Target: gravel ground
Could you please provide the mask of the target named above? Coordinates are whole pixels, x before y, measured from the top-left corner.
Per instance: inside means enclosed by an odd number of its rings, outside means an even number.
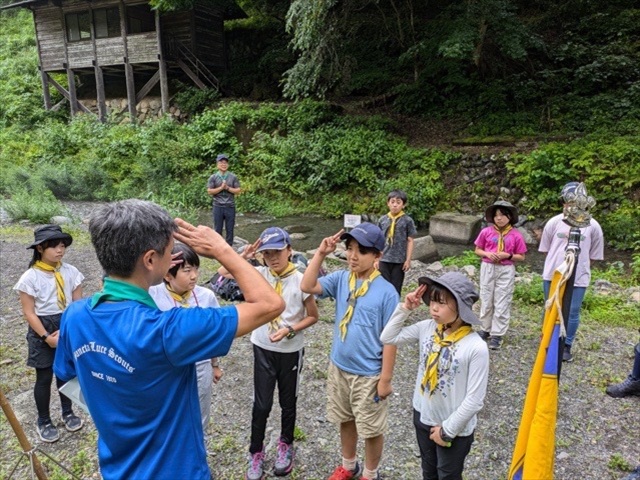
[[[620,381],[630,370],[632,359],[632,347],[638,340],[637,331],[629,328],[606,328],[593,324],[583,324],[579,332],[573,363],[564,365],[560,387],[555,474],[555,479],[621,479],[627,470],[640,462],[640,397],[613,400],[604,394],[604,386],[613,381]],[[26,366],[26,325],[22,318],[17,295],[10,290],[28,264],[30,253],[24,249],[32,239],[31,229],[10,226],[1,229],[0,253],[3,265],[0,281],[0,384],[28,438],[34,445],[83,478],[100,478],[95,447],[97,434],[89,417],[85,415],[86,425],[80,432],[68,433],[62,427],[60,441],[54,444],[40,444],[35,431],[36,413],[32,395],[34,371]],[[527,384],[539,340],[540,310],[525,311],[515,310],[503,350],[491,353],[491,370],[485,408],[480,412],[475,443],[466,461],[465,479],[493,480],[506,478]],[[338,430],[325,419],[325,382],[331,338],[332,303],[324,300],[321,304],[321,320],[307,333],[304,379],[300,392],[296,467],[290,475],[292,479],[322,479],[328,476],[340,459]],[[252,382],[252,357],[250,340],[246,337],[235,342],[229,355],[221,361],[226,375],[215,389],[208,446],[210,466],[217,479],[244,479],[250,426]],[[387,437],[381,473],[385,479],[420,479],[419,458],[411,420],[411,398],[416,369],[417,349],[404,347],[399,350],[394,379],[394,393],[390,400],[390,430]],[[6,478],[22,457],[12,478],[30,478],[27,463],[14,433],[4,415],[0,419],[0,478]],[[85,274],[84,295],[91,295],[99,286],[100,267],[86,236],[79,235],[65,258]],[[268,425],[267,467],[272,466],[278,432],[279,410],[276,403]],[[52,478],[73,478],[39,455]],[[52,416],[61,426],[58,399],[53,397]],[[214,263],[204,261],[202,279],[213,273]],[[426,309],[414,315],[415,320],[425,317]]]

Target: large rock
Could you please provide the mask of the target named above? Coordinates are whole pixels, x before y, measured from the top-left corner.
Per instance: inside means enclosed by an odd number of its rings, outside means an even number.
[[[427,235],[422,237],[414,238],[414,246],[412,254],[412,260],[418,260],[426,262],[433,259],[438,257],[438,251],[434,241],[431,236]]]
[[[442,212],[435,215],[430,218],[429,234],[434,240],[452,243],[468,244],[473,242],[480,231],[481,221],[480,217],[449,212]]]

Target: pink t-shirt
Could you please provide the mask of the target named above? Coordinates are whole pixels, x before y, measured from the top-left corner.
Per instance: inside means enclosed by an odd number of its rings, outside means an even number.
[[[565,251],[568,241],[570,226],[563,221],[563,214],[559,214],[548,221],[544,228],[538,251],[547,253],[543,271],[543,279],[551,282],[554,270],[564,262]],[[581,229],[580,248],[574,285],[578,287],[585,287],[589,286],[591,276],[590,265],[590,260],[603,260],[604,242],[602,229],[596,220],[592,219],[590,225]]]
[[[497,252],[499,235],[492,224],[482,230],[475,241],[475,245],[481,249],[491,253]],[[526,244],[522,235],[516,228],[512,228],[504,238],[504,252],[512,254],[525,254],[527,250]],[[501,265],[513,265],[514,261],[505,259],[500,262]],[[489,259],[485,257],[481,261],[488,263],[494,263]]]

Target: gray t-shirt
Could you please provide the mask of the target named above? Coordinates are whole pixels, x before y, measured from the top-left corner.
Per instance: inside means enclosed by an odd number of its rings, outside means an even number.
[[[417,231],[413,219],[406,214],[396,220],[393,243],[391,245],[387,240],[381,261],[389,263],[403,263],[406,261],[408,240],[409,237],[416,237]],[[378,220],[378,225],[382,231],[386,238],[388,230],[391,225],[391,219],[385,215]]]
[[[240,183],[236,175],[230,172],[223,174],[217,172],[211,176],[208,181],[208,188],[216,188],[220,187],[225,179],[228,186],[234,188],[240,188]],[[235,207],[235,195],[227,190],[223,190],[214,196],[213,197],[213,206],[226,207]]]

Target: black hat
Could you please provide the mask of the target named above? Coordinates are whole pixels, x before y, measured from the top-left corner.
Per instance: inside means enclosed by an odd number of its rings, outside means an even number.
[[[472,305],[480,298],[475,289],[474,284],[464,274],[457,272],[448,272],[436,279],[425,277],[420,277],[418,281],[420,285],[427,285],[427,290],[423,296],[423,301],[429,306],[429,292],[428,288],[435,284],[445,288],[454,296],[457,302],[459,316],[464,322],[474,325],[480,325],[481,323],[477,316],[472,310]]]
[[[487,223],[494,223],[494,219],[496,210],[499,209],[503,211],[509,211],[511,215],[510,222],[508,223],[513,224],[517,223],[518,217],[518,210],[515,206],[508,202],[503,200],[498,200],[493,204],[486,209],[485,214],[485,219]]]
[[[59,225],[49,224],[37,228],[34,232],[34,242],[26,249],[35,249],[36,246],[41,244],[46,241],[59,239],[62,240],[67,248],[73,241],[71,235],[64,233]]]

